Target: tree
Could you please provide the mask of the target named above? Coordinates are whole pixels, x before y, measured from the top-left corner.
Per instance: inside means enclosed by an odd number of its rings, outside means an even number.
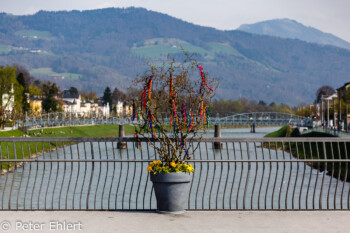
[[[16,77],[18,77],[20,73],[21,74],[23,75],[23,79],[24,79],[25,86],[29,87],[33,82],[35,80],[34,77],[32,77],[27,69],[20,65],[15,64],[17,65],[15,65],[16,69]]]
[[[24,74],[22,72],[18,74],[16,78],[19,84],[23,87],[22,93],[22,110],[24,114],[30,110],[29,100],[28,99],[29,89],[25,80]]]
[[[93,91],[87,92],[89,91],[84,90],[80,90],[79,93],[81,96],[82,100],[86,101],[98,99],[98,98],[97,94]]]
[[[112,94],[112,97],[114,101],[118,100],[125,101],[127,100],[127,98],[126,94],[125,94],[117,88],[115,88]]]
[[[171,167],[170,163],[177,164],[181,164],[190,159],[190,156],[195,150],[192,143],[187,143],[185,141],[194,137],[204,131],[199,131],[209,126],[208,115],[208,105],[214,96],[214,91],[217,87],[217,80],[211,78],[208,74],[204,72],[198,61],[193,59],[186,54],[186,60],[183,62],[177,62],[174,60],[168,60],[161,66],[149,65],[147,72],[133,81],[134,87],[139,87],[143,89],[140,94],[132,97],[133,101],[133,120],[139,119],[141,124],[135,127],[136,135],[147,139],[150,144],[155,148],[164,164],[164,167]],[[170,124],[163,119],[169,115]]]
[[[42,89],[38,86],[34,85],[30,85],[28,89],[29,89],[29,95],[32,96],[36,96],[38,97],[43,95]]]
[[[111,89],[107,86],[105,90],[104,89],[103,100],[105,104],[109,103],[110,111],[112,108],[112,103],[113,99],[112,96]]]
[[[278,105],[274,102],[272,102],[268,105],[271,107],[276,107]]]
[[[335,92],[334,88],[330,87],[332,86],[325,85],[323,86],[321,86],[316,92],[316,96],[315,103],[320,103],[322,96],[328,95],[327,96],[334,94]]]
[[[56,112],[59,108],[57,99],[57,95],[59,91],[59,89],[56,84],[57,83],[52,83],[49,81],[43,84],[43,94],[44,98],[42,103],[42,107],[44,111],[48,113],[51,112]]]
[[[94,100],[98,99],[98,98],[97,94],[93,91],[90,91],[87,95],[88,100]]]
[[[79,93],[77,88],[75,87],[70,87],[69,92],[73,95],[78,95]]]
[[[0,68],[0,127],[3,128],[8,121],[14,121],[22,116],[22,110],[23,88],[18,82],[15,75],[16,71],[16,67],[5,66],[7,67]]]
[[[258,105],[264,106],[268,105],[262,100],[261,99],[258,103]]]

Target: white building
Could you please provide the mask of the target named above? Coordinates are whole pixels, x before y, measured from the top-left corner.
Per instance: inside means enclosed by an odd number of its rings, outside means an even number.
[[[62,93],[62,97],[60,101],[59,101],[61,106],[62,106],[64,112],[80,113],[84,115],[100,115],[109,117],[110,113],[110,107],[108,103],[106,104],[102,104],[104,103],[100,100],[91,101],[83,102],[81,100],[81,96],[78,94],[73,94],[68,90],[64,90]]]
[[[98,110],[99,114],[102,114],[104,116],[109,117],[110,113],[110,110],[109,103],[105,104],[107,105],[102,105],[102,104],[98,106]]]
[[[84,114],[91,115],[89,114],[98,115],[109,116],[110,114],[110,110],[108,102],[106,105],[105,105],[98,101],[90,102],[92,101],[88,101],[86,102],[82,102],[80,108],[80,112]]]
[[[122,101],[118,100],[115,105],[115,108],[116,116],[122,116],[123,114],[124,101],[123,103]]]
[[[73,94],[68,90],[64,90],[62,93],[62,101],[67,104],[62,106],[65,113],[66,112],[81,112],[81,96],[78,94]]]

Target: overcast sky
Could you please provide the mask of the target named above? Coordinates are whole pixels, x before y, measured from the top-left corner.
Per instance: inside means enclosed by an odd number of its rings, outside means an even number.
[[[214,27],[218,29],[235,29],[242,24],[248,24],[270,19],[281,18],[288,18],[296,20],[304,25],[314,27],[322,31],[331,33],[342,38],[350,42],[350,0],[214,0],[114,0],[0,0],[0,12],[12,13],[16,15],[33,14],[40,10],[47,10],[51,11],[64,10],[81,10],[111,7],[127,7],[129,6],[142,7],[155,11],[165,13],[192,23],[207,26]]]

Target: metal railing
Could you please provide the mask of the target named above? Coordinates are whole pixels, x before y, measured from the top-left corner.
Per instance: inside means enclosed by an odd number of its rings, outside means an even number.
[[[91,114],[75,112],[74,113],[68,112],[57,112],[55,113],[49,113],[31,117],[27,117],[23,122],[20,121],[16,123],[20,127],[28,127],[28,128],[61,126],[80,125],[109,124],[117,125],[132,124],[138,124],[138,121],[132,121],[131,116],[125,117],[120,117],[104,116],[100,114]],[[287,125],[285,124],[300,126],[312,126],[312,120],[310,124],[307,118],[288,113],[272,112],[253,112],[249,113],[233,113],[230,115],[226,115],[230,113],[225,113],[224,117],[218,113],[211,113],[209,119],[210,124],[235,125],[248,125],[253,123],[260,125]],[[164,123],[170,123],[170,117],[166,113],[162,113]]]
[[[194,146],[199,145],[190,162],[195,168],[186,209],[194,210],[350,210],[350,187],[348,171],[350,140],[342,138],[262,138],[256,139],[216,138],[203,138],[201,142],[197,140],[190,141]],[[141,141],[141,148],[137,148],[133,138],[1,138],[0,167],[4,174],[0,176],[0,210],[152,210],[156,208],[155,194],[146,169],[149,162],[158,159],[159,155],[146,141]],[[117,149],[118,142],[127,142],[127,149]],[[222,149],[214,149],[214,142],[222,143]]]

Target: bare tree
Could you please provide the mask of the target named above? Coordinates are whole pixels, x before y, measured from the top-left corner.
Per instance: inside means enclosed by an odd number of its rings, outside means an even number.
[[[322,96],[326,95],[328,96],[334,94],[335,92],[334,88],[330,87],[332,86],[325,85],[323,86],[322,86],[317,90],[316,94],[316,98],[315,103],[319,103],[322,97]]]
[[[134,96],[133,105],[133,120],[138,119],[141,125],[135,128],[136,134],[136,138],[140,136],[148,139],[149,143],[155,148],[165,163],[170,163],[171,161],[183,163],[186,160],[190,159],[190,155],[197,148],[193,148],[191,143],[186,143],[186,140],[198,136],[199,129],[204,129],[209,126],[208,115],[208,105],[211,99],[214,95],[214,91],[217,87],[218,83],[216,79],[211,79],[196,60],[187,54],[186,59],[180,63],[170,58],[160,66],[148,64],[148,69],[146,73],[137,77],[134,81],[133,88],[137,87],[142,90],[138,92],[132,91],[138,96]]]

